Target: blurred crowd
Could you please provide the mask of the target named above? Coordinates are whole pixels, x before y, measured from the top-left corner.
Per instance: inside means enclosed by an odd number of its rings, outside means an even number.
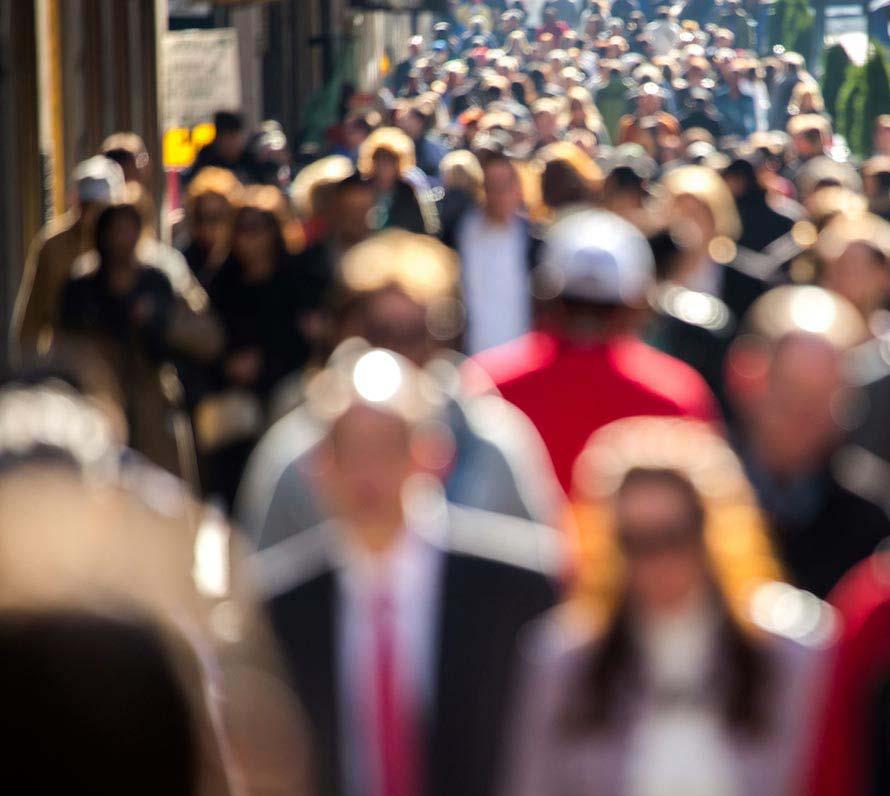
[[[453,0],[428,31],[412,37],[374,94],[349,93],[318,157],[298,165],[277,122],[250,131],[238,111],[218,111],[215,138],[181,175],[183,211],[158,217],[149,151],[134,133],[115,133],[71,175],[71,210],[41,231],[28,257],[11,324],[13,372],[0,389],[0,667],[17,792],[122,793],[216,794],[734,796],[890,793],[890,245],[890,107],[875,123],[872,154],[859,161],[836,132],[804,55],[767,46],[760,3],[744,0],[659,6],[641,0]],[[49,771],[35,750],[61,761]]]

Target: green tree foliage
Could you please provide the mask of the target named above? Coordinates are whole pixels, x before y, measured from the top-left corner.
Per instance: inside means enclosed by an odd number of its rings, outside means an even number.
[[[772,28],[772,45],[783,45],[787,50],[800,53],[807,57],[811,54],[814,40],[815,26],[815,13],[810,4],[809,0],[777,0]]]
[[[836,107],[835,127],[846,139],[852,151],[861,157],[871,154],[873,130],[876,118],[882,114],[890,112],[890,79],[886,54],[878,44],[872,42],[867,63],[862,66],[850,66],[847,70],[845,79],[838,93]]]
[[[851,63],[850,59],[844,47],[840,44],[836,44],[825,50],[824,57],[822,92],[827,112],[835,119],[837,111],[837,103],[840,91]]]

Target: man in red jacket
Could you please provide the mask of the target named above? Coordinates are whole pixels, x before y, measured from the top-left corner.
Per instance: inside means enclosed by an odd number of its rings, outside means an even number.
[[[888,793],[890,786],[890,555],[886,551],[877,553],[850,570],[828,598],[838,611],[840,632],[829,677],[825,709],[820,724],[808,796],[865,796]]]
[[[720,415],[715,400],[702,378],[689,366],[644,344],[636,335],[645,315],[645,297],[654,277],[653,255],[646,240],[634,226],[607,211],[591,210],[573,214],[554,225],[545,240],[543,262],[535,274],[537,296],[546,300],[540,330],[482,354],[475,360],[489,374],[504,397],[526,413],[538,429],[548,449],[561,485],[569,491],[573,465],[593,431],[615,420],[634,415],[677,415],[718,422]]]

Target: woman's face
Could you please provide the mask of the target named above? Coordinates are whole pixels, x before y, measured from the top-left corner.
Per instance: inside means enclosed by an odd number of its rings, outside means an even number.
[[[703,587],[707,579],[705,557],[695,527],[695,513],[688,496],[678,485],[659,479],[643,479],[621,490],[615,502],[615,518],[619,542],[626,562],[628,595],[632,606],[644,616],[656,617],[682,610],[693,595]]]
[[[252,263],[265,260],[273,256],[277,245],[275,232],[270,221],[263,212],[252,208],[244,208],[238,214],[233,231],[232,252],[241,263]]]
[[[218,194],[209,193],[203,196],[196,201],[192,223],[192,236],[201,248],[207,251],[224,244],[229,233],[230,213],[230,207],[226,198]]]
[[[387,191],[392,189],[398,180],[399,174],[398,161],[391,153],[383,150],[378,150],[373,157],[373,180],[378,190]]]

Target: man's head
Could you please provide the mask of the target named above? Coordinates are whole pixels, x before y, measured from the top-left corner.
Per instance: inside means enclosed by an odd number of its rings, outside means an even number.
[[[247,141],[243,116],[240,113],[221,109],[214,114],[214,125],[216,132],[214,145],[219,156],[227,163],[235,163],[244,153]]]
[[[101,154],[118,164],[122,168],[126,182],[136,182],[144,185],[148,185],[150,174],[150,159],[143,139],[134,132],[117,132],[106,138],[100,149]]]
[[[205,252],[227,248],[235,205],[239,198],[243,187],[231,171],[214,167],[209,167],[201,170],[189,184],[185,202],[192,240]]]
[[[419,56],[423,48],[423,37],[418,35],[411,37],[408,42],[408,52],[410,58],[415,59]]]
[[[356,174],[334,185],[326,214],[328,225],[334,240],[341,246],[348,248],[366,239],[371,232],[371,217],[375,201],[373,184]]]
[[[483,161],[483,183],[485,195],[485,212],[488,219],[500,224],[506,224],[512,219],[522,206],[522,191],[517,171],[510,159],[505,155],[491,155]]]
[[[636,103],[637,115],[642,118],[655,115],[663,108],[663,92],[657,84],[650,82],[642,84],[637,94]]]
[[[634,330],[654,278],[654,258],[649,244],[636,227],[615,214],[599,209],[574,213],[553,225],[545,238],[542,263],[534,273],[534,292],[538,299],[551,302],[551,316],[555,324],[568,336],[591,342]]]
[[[352,337],[361,337],[373,345],[392,350],[419,366],[425,365],[439,349],[458,337],[462,331],[464,315],[459,293],[459,268],[455,252],[431,237],[393,229],[382,232],[354,246],[344,256],[341,266],[345,295],[335,317],[337,343]]]
[[[122,201],[124,197],[126,184],[123,172],[118,164],[103,156],[96,156],[80,163],[73,171],[71,181],[73,185],[74,203],[84,214],[91,213],[107,205]]]
[[[537,135],[539,141],[548,142],[554,140],[557,134],[559,125],[558,121],[559,109],[559,104],[553,100],[545,98],[537,101],[533,104],[531,109]]]
[[[403,130],[411,139],[416,141],[426,133],[430,122],[430,118],[425,107],[417,103],[412,103],[400,111],[397,116],[396,122],[399,128]]]
[[[774,289],[755,302],[744,321],[741,334],[734,343],[728,356],[726,374],[727,392],[734,401],[738,417],[758,462],[777,477],[788,479],[820,471],[842,438],[852,395],[851,385],[846,382],[842,365],[844,353],[868,336],[865,325],[856,309],[842,297],[820,288],[807,286],[787,286]]]
[[[383,552],[398,540],[405,527],[405,491],[412,477],[447,466],[450,455],[446,434],[438,420],[443,398],[431,379],[402,357],[388,350],[370,348],[361,341],[354,340],[345,344],[334,353],[327,368],[315,377],[307,387],[308,405],[317,418],[327,424],[327,433],[319,455],[322,491],[332,513],[343,524],[353,540],[371,552]]]
[[[821,263],[820,284],[844,297],[856,307],[866,323],[877,310],[885,309],[890,296],[890,223],[877,216],[864,213],[857,215],[842,214],[835,217],[820,233],[816,250]]]

